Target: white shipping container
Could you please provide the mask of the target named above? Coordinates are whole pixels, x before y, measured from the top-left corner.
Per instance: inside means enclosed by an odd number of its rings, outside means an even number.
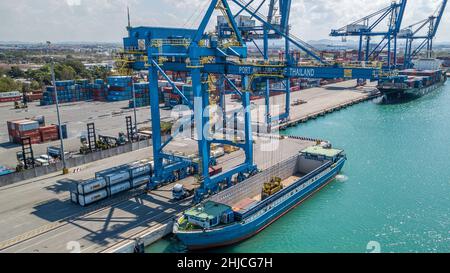
[[[82,182],[83,183],[79,183],[77,188],[79,194],[84,194],[84,195],[95,191],[98,190],[105,188],[107,184],[105,179],[102,177],[98,178],[96,178],[87,180]]]
[[[142,164],[130,167],[130,170],[131,178],[135,178],[144,175],[150,175],[151,169],[151,167],[149,163],[145,164]]]
[[[29,120],[30,121],[24,121],[18,124],[19,131],[23,132],[33,130],[39,129],[39,123],[37,121],[33,121]]]
[[[85,206],[93,203],[99,201],[108,197],[108,193],[106,189],[104,189],[87,195],[79,195],[78,198],[79,203],[81,206]]]
[[[129,190],[131,186],[130,187],[130,182],[125,182],[120,184],[112,186],[108,189],[109,191],[109,195],[111,196],[124,191]]]
[[[130,173],[126,170],[110,174],[105,176],[106,182],[107,180],[107,185],[110,186],[126,181],[130,179]]]
[[[0,93],[0,98],[7,98],[14,97],[18,97],[22,95],[19,91],[13,91],[11,92],[4,92]]]
[[[147,184],[150,182],[150,176],[142,176],[137,178],[136,178],[132,180],[132,184],[131,187],[134,188],[138,187],[142,185]]]
[[[70,192],[71,200],[72,202],[78,204],[78,193],[74,191],[72,191]]]

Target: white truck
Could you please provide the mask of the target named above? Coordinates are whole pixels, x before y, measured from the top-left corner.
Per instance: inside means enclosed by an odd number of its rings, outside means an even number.
[[[173,187],[172,191],[172,195],[173,199],[177,201],[185,199],[193,195],[195,191],[195,186],[193,185],[189,185],[177,184]]]

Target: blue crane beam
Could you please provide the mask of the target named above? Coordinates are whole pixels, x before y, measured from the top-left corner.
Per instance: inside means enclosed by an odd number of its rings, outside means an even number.
[[[251,76],[257,74],[261,75],[262,74],[272,75],[279,74],[284,77],[289,78],[313,78],[334,79],[338,78],[355,79],[360,79],[377,80],[379,76],[380,70],[376,68],[335,67],[331,66],[327,67],[319,66],[296,66],[288,67],[280,66],[262,66],[250,64],[246,65],[242,64],[224,63],[226,64],[205,64],[200,70],[205,73],[232,75]],[[185,71],[188,69],[186,63],[178,63],[168,62],[163,64],[163,66],[166,70],[178,72]]]

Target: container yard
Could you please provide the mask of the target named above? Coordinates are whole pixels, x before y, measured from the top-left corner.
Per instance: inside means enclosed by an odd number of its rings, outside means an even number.
[[[357,119],[327,123],[329,118],[343,114],[337,112],[352,107],[379,107],[379,112],[388,112],[387,99],[393,106],[405,104],[403,93],[417,93],[414,99],[433,93],[437,95],[448,79],[441,65],[445,62],[433,58],[433,44],[448,1],[443,0],[431,17],[405,28],[404,17],[408,11],[408,0],[386,1],[386,7],[340,28],[330,30],[329,35],[343,40],[355,38],[356,48],[340,50],[319,49],[293,34],[291,1],[260,0],[256,1],[228,0],[209,0],[198,16],[199,24],[193,28],[159,26],[132,26],[129,8],[126,34],[119,49],[108,53],[116,65],[104,73],[82,79],[79,74],[70,79],[54,71],[57,60],[52,56],[47,60],[51,78],[42,91],[0,92],[0,115],[4,127],[0,136],[0,252],[11,253],[29,252],[42,253],[71,251],[69,245],[76,243],[81,253],[137,253],[168,238],[180,245],[183,251],[234,248],[278,227],[277,222],[319,200],[341,205],[344,201],[326,195],[346,174],[358,161],[348,140],[340,143],[327,139],[329,132],[314,136],[300,133],[291,136],[290,131],[311,123],[332,127],[361,121]],[[345,184],[339,197],[346,198],[354,186]],[[323,215],[328,212],[316,207],[315,212]],[[368,124],[375,124],[381,120],[366,119]],[[418,35],[424,27],[428,31],[426,36]],[[295,236],[283,230],[283,236]],[[53,45],[47,41],[48,51]]]

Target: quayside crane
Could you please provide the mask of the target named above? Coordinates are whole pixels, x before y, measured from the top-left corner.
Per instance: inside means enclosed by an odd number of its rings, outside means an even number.
[[[412,68],[413,66],[412,60],[416,57],[426,48],[426,57],[431,59],[432,55],[433,45],[433,41],[436,36],[438,30],[447,4],[447,0],[442,0],[442,1],[436,10],[432,15],[427,18],[409,26],[401,30],[398,37],[400,39],[404,39],[405,41],[404,68]],[[414,47],[415,42],[418,44]]]
[[[380,53],[387,49],[387,61],[386,68],[388,69],[395,68],[397,63],[397,39],[403,19],[407,3],[407,0],[393,1],[391,5],[353,22],[341,28],[337,29],[331,31],[330,36],[335,37],[359,37],[358,60],[368,62],[379,57]],[[371,40],[375,37],[380,37],[381,41],[372,48],[371,47]],[[363,49],[363,42],[364,38],[366,41],[365,49]]]
[[[259,78],[268,79],[276,78],[286,82],[286,94],[290,93],[289,78],[316,78],[333,79],[337,78],[354,79],[377,79],[380,74],[379,68],[345,67],[327,64],[305,43],[288,33],[290,1],[278,1],[279,7],[284,15],[277,24],[272,18],[263,15],[251,5],[255,1],[245,2],[238,0],[211,0],[197,29],[154,27],[128,27],[128,37],[124,38],[124,51],[133,62],[129,66],[135,70],[148,70],[149,75],[154,171],[149,188],[153,188],[168,182],[172,182],[175,172],[186,172],[186,168],[195,168],[198,173],[200,187],[196,191],[194,199],[197,203],[207,196],[255,174],[258,170],[254,162],[253,153],[252,124],[250,107],[251,79]],[[167,81],[191,111],[191,116],[186,120],[194,122],[196,130],[192,137],[197,142],[199,159],[195,160],[179,155],[165,152],[164,149],[174,138],[192,125],[178,127],[167,140],[161,137],[161,124],[158,81],[160,78]],[[289,54],[289,46],[297,47],[304,51],[314,62],[301,66],[290,58],[283,61],[269,61],[266,54],[261,60],[248,58],[247,44],[249,40],[263,37],[283,37],[286,41],[286,54]],[[232,146],[241,149],[245,155],[244,162],[221,173],[210,175],[208,167],[214,163],[211,154],[211,144],[220,144]],[[210,93],[216,93],[215,83],[217,78],[222,78],[241,99],[241,109],[230,113],[226,112],[218,119],[219,113],[211,113],[210,109],[215,102]],[[167,72],[186,73],[191,77],[193,95],[193,99],[187,98]],[[211,20],[215,11],[220,11],[229,29],[212,32],[206,30]],[[238,23],[238,16],[245,12],[260,24],[260,28],[249,31],[245,26]],[[235,119],[238,113],[243,121],[238,137],[236,126],[222,126]],[[234,84],[230,77],[240,77],[241,86]],[[275,9],[276,1],[270,1],[271,8]],[[230,4],[237,8],[237,13],[231,9]],[[225,131],[233,131],[231,138]],[[287,108],[289,114],[289,104]]]

